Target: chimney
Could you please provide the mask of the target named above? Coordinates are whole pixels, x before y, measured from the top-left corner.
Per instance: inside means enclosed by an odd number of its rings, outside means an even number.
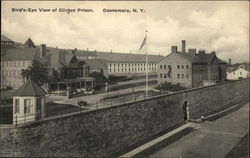
[[[201,55],[205,54],[205,50],[200,50],[199,49],[198,54]]]
[[[231,58],[229,58],[229,63],[231,66]]]
[[[188,53],[196,54],[196,49],[188,49]]]
[[[185,46],[186,48],[186,41],[184,40],[182,40],[182,52],[185,53],[186,52],[185,48],[186,50]]]
[[[46,45],[45,44],[41,44],[40,47],[40,57],[45,57],[46,55]]]
[[[177,53],[177,51],[178,47],[176,46],[172,46],[171,49],[171,53]]]
[[[210,53],[215,55],[216,52],[214,51],[210,51],[212,52]]]
[[[72,50],[72,54],[75,55],[77,51],[77,48],[76,48]]]

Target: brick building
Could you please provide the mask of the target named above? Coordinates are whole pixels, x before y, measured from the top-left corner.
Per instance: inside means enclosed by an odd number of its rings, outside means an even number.
[[[14,89],[16,89],[24,83],[24,79],[21,75],[21,73],[22,69],[26,69],[31,66],[34,60],[39,60],[43,62],[45,62],[44,57],[45,57],[43,53],[44,51],[43,49],[39,47],[40,48],[16,48],[8,49],[6,53],[1,59],[1,87],[5,87],[9,86],[13,88]]]
[[[217,82],[226,80],[226,73],[227,63],[223,61],[217,57],[214,51],[210,53],[205,53],[205,50],[199,50],[197,54],[195,49],[190,49],[186,53],[186,47],[184,39],[182,42],[182,51],[178,51],[177,46],[172,46],[170,54],[164,58],[159,62],[158,79],[158,84],[167,83],[175,84],[179,84],[185,87],[196,87],[208,85],[213,84]]]

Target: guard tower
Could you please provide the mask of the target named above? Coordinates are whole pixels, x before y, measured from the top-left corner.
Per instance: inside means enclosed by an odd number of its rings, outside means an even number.
[[[31,80],[29,78],[26,82],[13,93],[13,124],[17,124],[29,122],[37,120],[44,118],[45,114],[45,98],[46,92],[35,83]]]

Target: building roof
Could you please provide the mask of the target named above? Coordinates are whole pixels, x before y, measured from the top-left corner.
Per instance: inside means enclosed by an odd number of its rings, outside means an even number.
[[[1,41],[12,42],[14,42],[12,40],[8,38],[4,35],[1,35]]]
[[[26,47],[35,47],[34,43],[29,37],[24,44]]]
[[[35,83],[31,80],[30,79],[28,80],[20,87],[13,93],[13,96],[45,96],[46,94],[46,92]]]
[[[214,53],[204,54],[196,54],[190,53],[176,52],[178,53],[174,53],[177,55],[183,57],[193,63],[211,63],[212,61],[215,57],[217,58],[219,63],[226,64],[226,62],[218,58]],[[167,57],[166,55],[166,57],[161,60],[163,60]],[[168,55],[174,54],[172,53]]]
[[[76,50],[75,52],[75,56],[76,54],[80,59],[82,57],[95,56],[96,58],[97,54],[96,55],[95,51],[81,50]]]
[[[145,54],[137,54],[121,53],[104,52],[96,52],[97,55],[99,59],[106,59],[107,61],[120,62],[144,62],[146,57],[145,58]],[[163,57],[164,56],[156,55],[148,55],[148,62],[150,63],[154,62],[158,63]]]
[[[39,57],[39,50],[36,48],[11,48],[6,51],[6,55],[4,55],[1,59],[1,61],[26,61],[33,60]]]
[[[91,70],[102,70],[100,69],[106,70],[108,69],[108,65],[107,60],[103,59],[78,59],[79,61],[83,61],[89,66]]]

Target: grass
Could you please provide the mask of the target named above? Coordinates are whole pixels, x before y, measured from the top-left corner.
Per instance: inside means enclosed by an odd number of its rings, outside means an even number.
[[[45,106],[45,116],[47,117],[56,116],[69,113],[78,111],[81,110],[77,107],[73,105],[67,104],[63,104],[51,103],[47,103]]]
[[[13,108],[12,104],[7,104],[9,105],[4,105],[7,107],[0,107],[0,124],[12,124],[13,120]]]

